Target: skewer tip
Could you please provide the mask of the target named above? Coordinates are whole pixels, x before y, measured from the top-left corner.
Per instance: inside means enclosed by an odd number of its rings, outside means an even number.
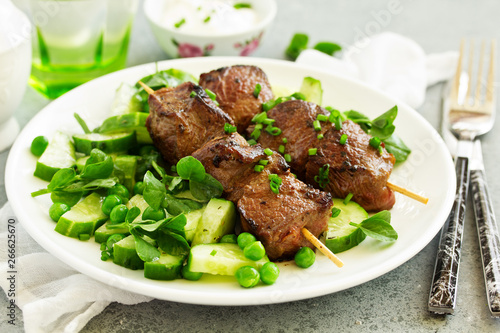
[[[308,230],[306,228],[302,228],[301,230],[306,239],[312,243],[315,247],[327,257],[338,267],[343,267],[344,264],[340,258],[339,258],[332,252],[320,241]]]
[[[387,187],[394,191],[402,194],[420,202],[424,204],[428,204],[429,199],[413,192],[394,184],[387,182]]]

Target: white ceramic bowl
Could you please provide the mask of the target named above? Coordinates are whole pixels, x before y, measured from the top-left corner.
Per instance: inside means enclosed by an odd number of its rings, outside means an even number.
[[[195,32],[179,29],[165,23],[165,16],[168,15],[168,5],[173,0],[146,0],[144,3],[144,12],[150,24],[150,26],[158,42],[167,55],[173,58],[182,57],[180,58],[202,56],[247,56],[254,52],[258,47],[267,29],[275,18],[277,10],[277,6],[275,0],[246,0],[242,2],[251,4],[253,10],[255,10],[259,18],[258,22],[247,29],[237,32],[233,32],[229,31],[213,33],[208,32],[208,29],[199,29]]]

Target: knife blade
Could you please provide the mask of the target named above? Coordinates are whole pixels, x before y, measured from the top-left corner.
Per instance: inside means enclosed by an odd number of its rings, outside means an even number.
[[[475,140],[471,162],[470,187],[480,247],[482,264],[489,309],[493,317],[500,317],[500,239],[495,216],[486,180],[482,155],[481,141]]]

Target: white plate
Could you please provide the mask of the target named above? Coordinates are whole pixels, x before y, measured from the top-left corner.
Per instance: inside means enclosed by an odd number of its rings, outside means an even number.
[[[30,192],[46,187],[46,183],[33,176],[36,160],[29,150],[32,139],[39,135],[51,136],[57,129],[69,133],[82,132],[72,114],[76,112],[89,122],[89,128],[94,128],[107,116],[115,91],[122,82],[133,83],[156,70],[156,64],[147,64],[114,73],[92,81],[73,90],[54,101],[37,114],[24,129],[11,149],[6,168],[6,189],[9,200],[19,220],[32,237],[49,252],[77,270],[102,282],[127,290],[161,299],[187,303],[217,305],[248,305],[277,303],[314,297],[335,292],[364,283],[388,272],[410,259],[430,242],[442,226],[451,208],[455,191],[455,171],[450,155],[437,132],[415,111],[398,102],[399,112],[396,122],[396,132],[413,151],[409,160],[394,169],[390,181],[429,197],[429,203],[424,205],[397,194],[397,202],[392,211],[392,223],[400,238],[392,244],[367,239],[359,246],[338,255],[346,265],[339,269],[319,253],[316,263],[308,269],[300,269],[291,263],[280,263],[281,275],[273,286],[260,286],[250,289],[241,288],[234,279],[227,277],[203,277],[201,281],[194,282],[183,280],[164,282],[145,279],[142,271],[134,271],[100,260],[99,244],[89,241],[80,241],[60,235],[53,230],[55,225],[48,216],[50,201],[47,195],[34,199],[30,197]],[[355,109],[372,117],[378,116],[396,104],[395,100],[361,83],[343,78],[329,75],[315,69],[284,61],[253,58],[209,57],[166,61],[158,63],[158,69],[176,68],[185,70],[195,75],[224,66],[243,63],[259,65],[267,74],[272,84],[299,89],[304,76],[312,76],[321,80],[324,91],[324,105],[329,105],[341,110]]]

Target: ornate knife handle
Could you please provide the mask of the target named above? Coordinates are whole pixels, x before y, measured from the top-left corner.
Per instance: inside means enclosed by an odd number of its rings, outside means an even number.
[[[480,246],[483,269],[488,302],[492,316],[500,316],[500,238],[492,205],[486,181],[484,170],[472,170],[470,175],[471,179],[471,192]]]
[[[452,314],[455,310],[457,282],[464,223],[469,180],[469,159],[465,157],[457,157],[455,163],[457,179],[457,190],[453,207],[441,232],[441,237],[438,249],[431,288],[430,291],[428,307],[430,312],[442,314]]]

